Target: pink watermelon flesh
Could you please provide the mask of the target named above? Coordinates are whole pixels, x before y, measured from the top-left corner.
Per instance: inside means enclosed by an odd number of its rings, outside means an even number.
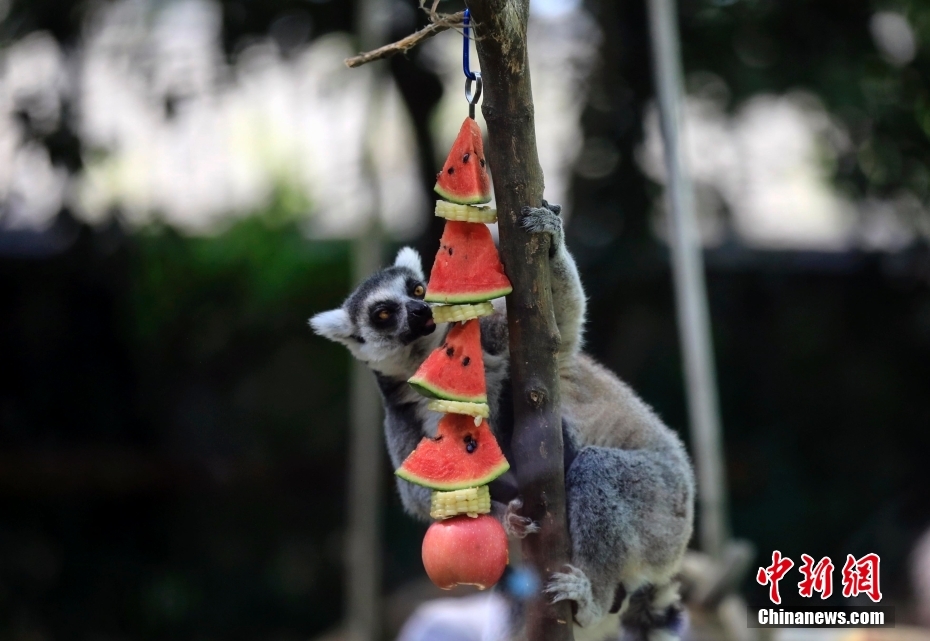
[[[472,416],[456,414],[445,414],[439,423],[436,438],[424,438],[395,473],[399,477],[416,484],[442,491],[470,488],[487,484],[508,470],[509,466],[486,420],[476,427]]]
[[[482,302],[503,296],[513,291],[511,284],[505,273],[489,230],[485,224],[451,221],[446,223],[438,252],[430,276],[425,300],[430,302],[454,304]]]
[[[431,353],[408,382],[418,391],[425,396],[449,400],[478,403],[487,403],[485,375],[480,337],[479,320],[474,319],[461,323],[456,323],[450,331],[442,345]]]
[[[455,203],[469,205],[488,203],[491,199],[491,190],[490,179],[487,171],[481,131],[475,120],[470,117],[465,119],[448,157],[437,177],[437,181],[434,190],[444,199]]]

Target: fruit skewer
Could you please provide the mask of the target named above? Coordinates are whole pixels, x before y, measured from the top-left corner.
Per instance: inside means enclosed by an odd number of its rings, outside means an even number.
[[[491,193],[480,129],[471,117],[466,119],[438,178],[435,189],[446,201],[437,202],[436,215],[448,218],[424,299],[434,304],[434,321],[454,323],[442,344],[425,360],[409,382],[419,392],[431,398],[429,409],[446,413],[440,419],[435,437],[425,437],[395,473],[403,479],[432,488],[430,515],[437,520],[429,529],[423,543],[422,558],[429,578],[445,590],[459,584],[471,584],[483,589],[497,582],[507,565],[507,543],[505,531],[497,520],[489,515],[491,502],[488,484],[510,468],[486,420],[489,411],[478,317],[494,313],[490,301],[513,291],[486,224],[496,220],[496,210],[476,206],[490,201]]]

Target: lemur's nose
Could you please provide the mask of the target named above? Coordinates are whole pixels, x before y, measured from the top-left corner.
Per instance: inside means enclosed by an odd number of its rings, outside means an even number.
[[[408,316],[408,325],[412,333],[420,336],[429,334],[434,331],[436,326],[432,314],[431,308],[427,304],[420,301],[411,301],[406,304]]]
[[[431,319],[432,315],[430,307],[428,304],[418,301],[411,301],[406,304],[407,311],[410,316],[419,320]]]

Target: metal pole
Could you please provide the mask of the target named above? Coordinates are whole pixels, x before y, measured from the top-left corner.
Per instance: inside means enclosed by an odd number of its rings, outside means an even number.
[[[377,641],[381,635],[382,612],[381,595],[382,562],[381,547],[381,510],[384,491],[380,396],[371,373],[361,362],[353,361],[350,394],[350,436],[347,541],[345,552],[345,603],[346,637],[348,641]],[[352,242],[353,280],[356,285],[381,267],[381,239],[377,190],[372,188],[372,207],[365,227]],[[359,0],[356,6],[357,14],[356,29],[361,49],[368,50],[380,46],[385,37],[387,3],[383,0]],[[374,63],[367,71],[371,96],[365,126],[366,132],[370,129],[381,89],[380,77],[385,71],[384,64]],[[366,154],[362,169],[369,185],[374,185],[374,172],[370,158]]]
[[[380,636],[381,618],[381,508],[383,497],[382,469],[383,465],[380,398],[371,373],[361,362],[353,360],[350,394],[350,437],[347,542],[345,553],[346,587],[345,602],[348,641],[376,641]],[[372,225],[353,241],[353,280],[358,283],[380,267],[381,245],[377,225]]]
[[[658,97],[668,180],[666,193],[670,205],[671,249],[679,331],[683,352],[692,444],[695,453],[698,481],[699,533],[702,550],[718,560],[727,538],[727,495],[723,465],[723,452],[707,300],[700,240],[697,230],[693,189],[684,156],[681,137],[682,72],[675,0],[647,0],[654,61],[654,80]]]

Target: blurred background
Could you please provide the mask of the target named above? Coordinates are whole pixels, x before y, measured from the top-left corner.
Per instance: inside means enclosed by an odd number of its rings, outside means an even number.
[[[0,0],[0,639],[308,639],[338,628],[343,615],[350,365],[347,351],[310,334],[307,317],[340,304],[352,287],[352,239],[376,225],[387,259],[404,242],[419,248],[429,268],[443,224],[431,216],[433,179],[467,109],[462,93],[461,37],[450,31],[387,63],[348,71],[341,61],[359,50],[358,25],[367,22],[393,41],[428,22],[413,0],[353,2],[346,0]],[[732,533],[756,545],[755,566],[768,564],[774,548],[794,559],[880,554],[882,591],[902,622],[918,623],[922,599],[930,603],[930,566],[921,579],[914,550],[930,519],[930,4],[916,0],[683,0],[679,7],[686,86],[687,155],[697,189],[722,416]],[[569,242],[591,299],[587,349],[630,383],[688,441],[687,416],[668,249],[661,139],[655,107],[645,6],[641,1],[532,0],[530,48],[540,153],[550,201],[564,204]],[[386,608],[383,637],[390,639],[423,591],[419,547],[425,527],[403,515],[385,456],[381,550]],[[752,571],[740,587],[750,606],[767,603]],[[788,605],[800,601],[791,574],[781,586]]]

